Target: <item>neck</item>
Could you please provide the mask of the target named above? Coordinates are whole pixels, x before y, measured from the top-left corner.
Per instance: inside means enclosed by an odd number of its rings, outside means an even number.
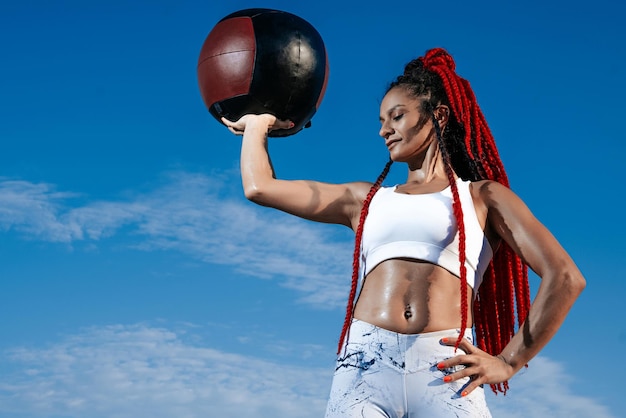
[[[432,141],[430,145],[420,157],[408,163],[408,170],[407,183],[417,183],[422,184],[434,181],[441,180],[447,181],[447,177],[443,160],[440,149],[436,141]]]

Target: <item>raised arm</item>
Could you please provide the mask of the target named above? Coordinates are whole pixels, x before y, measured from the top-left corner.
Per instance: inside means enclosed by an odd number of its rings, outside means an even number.
[[[488,227],[506,242],[541,279],[541,283],[526,320],[502,352],[497,357],[492,357],[476,348],[463,343],[460,347],[469,353],[444,362],[445,367],[465,363],[466,369],[451,376],[453,380],[468,376],[475,377],[465,390],[468,393],[483,383],[496,384],[507,380],[531,360],[549,341],[561,326],[574,302],[585,287],[585,279],[571,258],[547,228],[539,222],[519,197],[506,187],[496,182],[486,181],[481,184],[479,193],[486,207]]]
[[[289,122],[277,120],[273,115],[244,115],[237,123],[222,119],[231,132],[243,136],[241,152],[241,175],[245,196],[250,200],[258,204],[278,209],[305,219],[321,222],[340,224],[355,228],[363,201],[371,185],[364,182],[340,184],[332,184],[313,181],[277,179],[268,153],[268,141],[267,134],[271,129],[289,128]]]

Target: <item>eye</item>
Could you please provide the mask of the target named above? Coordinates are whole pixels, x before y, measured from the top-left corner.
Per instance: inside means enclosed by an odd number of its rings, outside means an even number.
[[[395,121],[399,121],[404,115],[404,113],[400,113],[402,114],[399,114],[393,117],[394,122]]]

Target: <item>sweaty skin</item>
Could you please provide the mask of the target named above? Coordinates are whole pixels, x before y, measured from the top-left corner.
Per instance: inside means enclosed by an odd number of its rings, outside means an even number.
[[[545,346],[561,325],[574,302],[585,286],[585,280],[573,261],[550,232],[534,217],[523,201],[508,188],[496,182],[485,180],[472,183],[470,188],[478,220],[493,250],[504,240],[542,280],[525,322],[502,352],[494,356],[484,352],[464,339],[459,347],[466,353],[441,362],[438,367],[447,369],[459,365],[466,367],[445,377],[447,383],[471,376],[473,380],[464,388],[464,396],[483,384],[496,384],[507,381]],[[271,115],[246,115],[237,121],[222,120],[230,131],[243,137],[241,152],[241,175],[245,196],[254,203],[275,208],[312,221],[340,224],[356,230],[364,202],[372,183],[362,182],[334,184],[311,181],[277,179],[267,151],[267,132],[272,129],[290,128],[290,121],[280,121]],[[398,333],[419,333],[460,327],[460,279],[441,267],[416,260],[393,259],[382,262],[366,276],[354,313],[356,318]],[[412,96],[401,87],[395,87],[385,95],[380,108],[381,135],[393,161],[407,163],[408,173],[406,183],[397,188],[396,192],[414,194],[438,192],[447,187],[449,183],[436,138],[433,116],[442,132],[448,122],[449,110],[446,105],[438,105],[431,116],[422,114],[420,99]],[[449,338],[441,343],[453,345],[456,338]],[[468,289],[468,303],[471,308],[472,290]],[[471,310],[467,326],[472,325]]]
[[[416,334],[460,327],[460,292],[459,279],[441,267],[422,262],[400,259],[385,260],[368,274],[355,308],[354,317],[385,329],[404,334]],[[468,285],[468,303],[471,304],[472,290]],[[467,326],[471,326],[471,317]]]
[[[374,268],[367,276],[355,308],[354,317],[380,327],[396,332],[407,334],[430,332],[461,327],[460,285],[459,278],[440,266],[418,260],[404,259],[391,259],[383,262]],[[473,183],[470,187],[479,223],[485,232],[492,248],[497,248],[499,240],[486,224],[487,213]],[[444,189],[448,186],[447,182],[432,182],[426,185],[421,185],[416,183],[403,185],[396,188],[396,192],[412,194],[433,193]],[[467,284],[467,303],[471,308],[473,301],[473,289]],[[473,325],[472,312],[469,308],[467,328]]]

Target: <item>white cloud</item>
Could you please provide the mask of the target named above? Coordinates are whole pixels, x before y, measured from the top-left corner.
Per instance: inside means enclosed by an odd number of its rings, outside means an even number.
[[[282,285],[298,290],[303,300],[320,307],[336,307],[344,304],[350,274],[352,241],[347,236],[338,242],[328,237],[329,226],[315,225],[278,212],[256,207],[242,198],[226,197],[222,192],[223,180],[201,174],[175,173],[169,176],[167,184],[151,192],[116,201],[95,201],[79,207],[68,206],[74,194],[56,192],[52,185],[6,180],[0,182],[0,229],[13,229],[30,239],[38,239],[54,242],[72,243],[81,240],[97,241],[119,232],[123,226],[134,238],[133,247],[144,250],[178,250],[209,263],[232,265],[245,274],[265,278],[280,278]]]
[[[506,396],[498,395],[489,395],[488,401],[494,417],[518,418],[537,417],[564,418],[616,418],[609,410],[594,399],[574,394],[571,389],[573,379],[561,364],[544,357],[536,357],[529,366],[518,373],[510,382],[511,390],[508,391]]]
[[[185,335],[166,329],[137,325],[100,328],[70,337],[45,349],[27,348],[12,350],[11,357],[0,356],[0,370],[17,370],[0,374],[0,415],[24,413],[31,417],[173,417],[222,416],[318,416],[322,414],[332,370],[311,368],[305,357],[295,364],[295,353],[319,353],[320,347],[290,347],[290,343],[273,341],[273,350],[281,360],[281,364],[226,352],[189,343]],[[338,240],[326,237],[326,228],[255,206],[241,199],[225,197],[222,180],[198,174],[176,173],[161,188],[115,201],[96,201],[77,207],[69,206],[85,199],[73,193],[59,192],[52,185],[6,180],[0,181],[0,230],[12,229],[30,239],[69,243],[85,240],[96,242],[117,233],[129,234],[135,247],[144,250],[176,250],[210,263],[229,264],[253,276],[278,279],[301,294],[303,299],[318,306],[332,307],[344,304],[352,242],[346,236]],[[489,397],[494,417],[526,417],[533,416],[610,418],[610,411],[592,399],[571,392],[569,374],[557,363],[539,356],[529,369],[512,380],[512,389],[506,397]]]
[[[40,418],[53,416],[98,418],[103,417],[133,418],[140,417],[187,418],[213,416],[228,417],[255,416],[290,417],[320,417],[323,413],[331,371],[268,362],[199,346],[184,342],[184,335],[167,329],[138,325],[126,326],[119,325],[93,329],[70,337],[45,349],[22,348],[11,350],[4,358],[23,367],[0,380],[0,415],[17,414]]]
[[[117,325],[91,329],[64,339],[45,348],[26,348],[12,349],[0,357],[0,368],[14,370],[0,378],[0,415],[9,417],[13,414],[25,418],[45,418],[57,416],[84,418],[117,417],[189,418],[210,416],[231,417],[322,417],[333,370],[308,367],[305,355],[289,363],[281,356],[280,362],[266,361],[253,357],[234,354],[206,347],[198,342],[199,327],[186,327],[179,331],[142,325]],[[568,387],[570,377],[557,362],[541,357],[534,360],[530,369],[512,381],[512,389],[506,397],[488,398],[494,418],[524,417],[611,418],[612,414],[592,399],[573,394]]]
[[[29,237],[57,242],[68,242],[80,235],[80,231],[75,230],[69,225],[61,221],[57,216],[63,201],[76,196],[71,193],[56,192],[53,186],[46,184],[35,184],[25,181],[2,180],[0,184],[0,229],[6,230],[14,228],[22,232]]]

